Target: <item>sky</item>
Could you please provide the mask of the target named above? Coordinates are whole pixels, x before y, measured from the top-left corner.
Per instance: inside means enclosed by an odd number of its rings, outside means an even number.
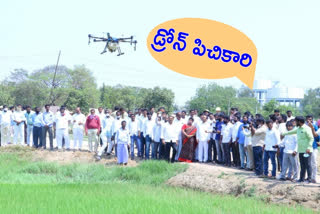
[[[278,81],[289,87],[315,88],[320,86],[319,69],[320,30],[319,26],[320,16],[320,0],[314,0],[270,0],[266,1],[246,0],[238,0],[178,1],[168,0],[154,1],[148,0],[130,1],[122,0],[121,2],[104,0],[93,0],[89,1],[59,0],[52,1],[40,0],[19,1],[15,0],[0,0],[0,80],[4,79],[12,71],[17,68],[22,68],[32,71],[56,63],[58,53],[61,49],[60,64],[70,67],[83,64],[93,72],[100,87],[103,83],[114,86],[118,84],[151,88],[158,86],[172,89],[175,94],[175,103],[181,106],[195,94],[197,88],[205,84],[214,82],[224,86],[231,85],[237,88],[244,84],[235,77],[226,79],[214,80],[208,80],[189,77],[172,71],[160,64],[149,54],[146,44],[147,36],[152,29],[159,24],[172,19],[191,17],[212,19],[230,25],[246,34],[256,44],[258,56],[255,79],[264,79]],[[129,36],[133,35],[138,42],[136,52],[130,45],[124,44],[120,46],[125,54],[119,57],[114,53],[100,54],[105,45],[101,43],[93,43],[88,45],[88,34],[101,35],[108,32],[115,37]]]

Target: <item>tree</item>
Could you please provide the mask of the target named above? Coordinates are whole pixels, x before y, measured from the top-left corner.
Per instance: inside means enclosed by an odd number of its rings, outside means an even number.
[[[303,112],[305,115],[310,114],[316,117],[320,114],[320,87],[313,89],[309,89],[304,97],[304,99],[302,99],[301,104],[303,108]]]
[[[99,90],[97,89],[97,85],[94,77],[93,76],[92,72],[83,65],[81,66],[77,66],[73,69],[69,69],[68,72],[70,78],[67,84],[67,91],[66,89],[67,96],[64,105],[69,109],[74,109],[79,106],[83,112],[89,112],[89,108],[98,106],[99,100]]]
[[[144,106],[148,108],[155,107],[165,107],[166,111],[171,112],[175,109],[173,108],[174,102],[174,94],[172,90],[164,88],[156,87],[152,88],[154,89],[148,90],[148,91],[145,97],[144,102]]]
[[[101,105],[111,109],[115,106],[120,106],[126,109],[134,110],[137,108],[149,108],[153,107],[157,108],[162,106],[166,108],[169,112],[173,112],[174,94],[171,90],[164,88],[154,87],[156,88],[151,89],[136,87],[118,85],[113,87],[109,86],[102,85],[100,89],[100,101]]]
[[[290,110],[292,111],[293,115],[297,115],[299,112],[299,111],[295,106],[291,106],[281,105],[277,101],[273,99],[266,103],[264,105],[262,109],[262,115],[266,118],[270,117],[269,116],[269,115],[274,114],[274,110],[277,109],[279,110],[281,114],[286,114],[287,111]]]
[[[216,107],[220,107],[223,111],[227,113],[231,107],[237,107],[241,113],[247,111],[254,112],[258,104],[255,98],[249,97],[243,97],[239,98],[235,95],[239,94],[235,88],[229,86],[225,87],[219,85],[215,83],[205,85],[198,88],[196,92],[196,95],[189,100],[186,105],[188,109],[198,109],[201,113],[205,109],[211,110],[209,111],[214,112]],[[247,96],[244,93],[243,96]]]
[[[30,73],[23,69],[15,69],[6,80],[2,82],[0,89],[1,92],[0,98],[2,103],[7,103],[27,105],[38,106],[42,106],[48,103],[55,105],[66,105],[69,109],[73,109],[78,106],[87,111],[92,106],[97,106],[99,99],[99,92],[97,89],[97,85],[91,71],[82,65],[83,66],[77,66],[73,69],[70,69],[64,66],[58,66],[57,73],[54,81],[53,81],[55,70],[55,66],[47,66],[42,69],[36,70]]]
[[[15,98],[16,97],[12,96],[12,91],[15,89],[6,82],[4,81],[0,83],[0,104],[3,105],[10,105],[15,103]]]
[[[250,97],[254,98],[254,92],[249,88],[245,86],[242,86],[238,91],[237,93],[239,98],[244,97]]]

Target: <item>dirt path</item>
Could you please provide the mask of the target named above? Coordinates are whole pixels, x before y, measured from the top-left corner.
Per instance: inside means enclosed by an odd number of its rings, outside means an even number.
[[[187,171],[169,179],[167,182],[169,185],[195,189],[216,194],[229,194],[238,196],[243,195],[251,197],[255,196],[266,202],[270,202],[282,204],[296,205],[297,204],[317,210],[320,210],[320,188],[319,184],[307,184],[293,183],[289,181],[282,182],[284,181],[257,178],[252,171],[250,172],[233,168],[228,168],[218,165],[208,164],[190,163]],[[318,175],[318,182],[320,179]]]
[[[32,161],[42,161],[53,162],[61,164],[81,163],[85,164],[90,163],[104,164],[110,166],[117,165],[117,160],[113,154],[109,156],[103,155],[101,161],[96,161],[94,152],[90,153],[86,150],[80,151],[61,151],[56,150],[52,151],[32,148],[25,146],[18,146],[10,145],[6,147],[0,147],[0,152],[15,153],[24,153],[26,156],[31,157]],[[128,166],[137,166],[140,160],[133,161],[129,159],[128,162]]]

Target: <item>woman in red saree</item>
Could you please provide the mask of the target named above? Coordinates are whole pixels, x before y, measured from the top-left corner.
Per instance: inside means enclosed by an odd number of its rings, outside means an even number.
[[[183,162],[187,162],[191,163],[192,162],[197,144],[195,135],[197,130],[195,126],[192,125],[192,124],[194,120],[195,119],[191,118],[188,120],[188,124],[183,125],[182,130],[182,147],[180,155],[178,160]]]

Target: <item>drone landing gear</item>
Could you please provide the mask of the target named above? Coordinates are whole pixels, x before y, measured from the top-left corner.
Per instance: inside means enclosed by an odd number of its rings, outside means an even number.
[[[100,54],[103,54],[107,52],[107,50],[109,42],[107,42],[104,49]]]
[[[118,48],[118,55],[117,56],[123,55],[125,53],[121,52],[121,50],[119,46],[118,46],[117,50]]]

